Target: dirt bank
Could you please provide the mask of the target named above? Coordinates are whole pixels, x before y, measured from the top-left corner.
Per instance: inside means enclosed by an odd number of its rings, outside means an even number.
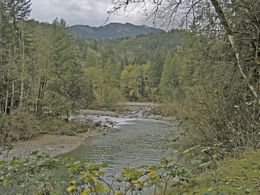
[[[100,131],[92,131],[94,132],[90,132],[77,136],[55,135],[50,135],[48,134],[39,136],[30,141],[16,143],[11,150],[6,150],[0,154],[0,160],[9,160],[14,156],[20,157],[21,158],[25,158],[32,154],[32,152],[36,151],[47,154],[51,156],[55,156],[60,155],[66,153],[75,149],[84,143],[87,139],[87,138],[98,135],[103,133]]]

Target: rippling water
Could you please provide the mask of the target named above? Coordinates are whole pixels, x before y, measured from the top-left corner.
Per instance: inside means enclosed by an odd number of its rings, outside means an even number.
[[[86,143],[77,149],[67,154],[69,156],[71,156],[78,160],[84,159],[92,162],[99,163],[107,163],[111,166],[110,171],[115,173],[122,169],[122,167],[129,166],[137,167],[144,165],[151,165],[158,164],[161,158],[165,155],[163,151],[166,145],[174,134],[176,127],[169,123],[160,121],[150,120],[130,120],[124,119],[123,123],[124,125],[118,127],[110,130],[108,134],[104,136],[94,137],[87,140]]]
[[[109,175],[119,174],[122,168],[127,166],[136,167],[146,165],[154,165],[159,164],[162,157],[166,155],[164,151],[166,145],[171,139],[176,131],[176,127],[169,123],[161,121],[151,120],[139,120],[123,118],[112,118],[108,118],[117,122],[118,126],[115,128],[110,130],[107,135],[93,137],[87,140],[85,144],[73,151],[65,155],[73,157],[77,160],[87,160],[96,163],[107,163],[110,165],[110,169],[105,170]],[[15,194],[16,189],[10,188],[6,189],[0,189],[0,194]],[[67,175],[62,169],[57,171],[57,177],[66,179]],[[151,194],[150,189],[145,189],[141,194]],[[33,194],[29,188],[26,194]]]

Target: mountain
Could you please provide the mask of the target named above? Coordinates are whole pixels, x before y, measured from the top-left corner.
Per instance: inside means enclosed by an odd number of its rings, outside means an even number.
[[[152,33],[160,32],[164,31],[163,30],[146,26],[144,25],[135,25],[128,23],[123,24],[119,23],[111,23],[104,26],[96,27],[91,27],[87,25],[76,25],[69,27],[68,28],[69,33],[74,37],[76,38],[91,39],[101,40],[114,39],[126,37],[130,36],[134,36]]]

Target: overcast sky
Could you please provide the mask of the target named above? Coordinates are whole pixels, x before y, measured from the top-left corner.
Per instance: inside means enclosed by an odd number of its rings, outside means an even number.
[[[108,16],[107,12],[112,6],[111,0],[32,0],[32,9],[31,18],[35,19],[39,21],[48,22],[52,22],[56,17],[63,18],[67,21],[69,26],[77,24],[83,24],[93,26],[97,26],[104,25]],[[130,12],[126,13],[121,13],[111,17],[107,23],[114,22],[119,22],[123,23],[127,22],[135,24],[149,24],[146,19],[146,17],[141,13],[137,13]]]

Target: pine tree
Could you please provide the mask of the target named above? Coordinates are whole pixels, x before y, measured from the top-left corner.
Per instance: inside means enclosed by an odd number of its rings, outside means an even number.
[[[152,83],[153,83],[155,87],[159,87],[160,81],[162,74],[163,67],[164,63],[164,52],[159,49],[158,48],[155,52],[153,59],[151,61],[151,71]]]
[[[78,57],[71,37],[67,34],[66,29],[66,24],[64,20],[55,20],[53,24],[53,32],[52,36],[53,38],[52,43],[53,43],[51,52],[50,57],[50,63],[48,69],[48,81],[46,99],[46,104],[52,112],[56,115],[60,116],[66,114],[68,119],[70,112],[78,108],[83,98],[86,94],[86,87],[81,84],[87,83],[83,81],[83,71],[81,66],[78,61]]]
[[[173,59],[171,54],[169,52],[167,55],[164,63],[162,75],[160,85],[160,91],[161,95],[165,98],[167,97],[171,97],[172,95],[173,87],[175,86],[174,69]]]

